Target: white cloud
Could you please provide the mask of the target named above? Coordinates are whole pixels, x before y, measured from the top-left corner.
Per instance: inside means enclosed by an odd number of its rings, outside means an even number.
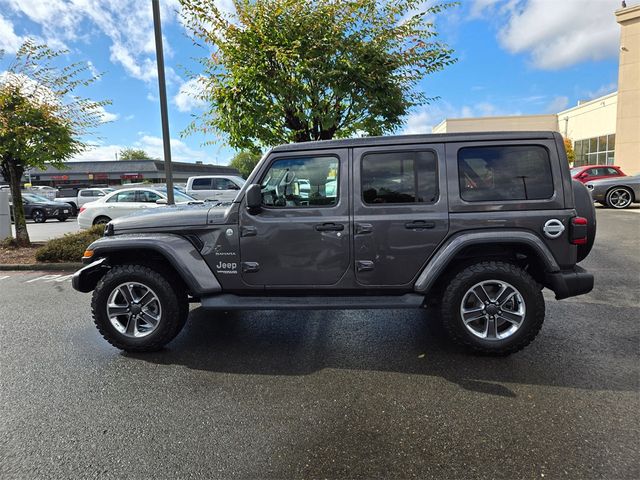
[[[177,95],[174,95],[173,102],[181,112],[187,112],[204,107],[206,103],[201,97],[202,88],[201,79],[199,78],[193,78],[182,84]]]
[[[116,155],[125,147],[117,144],[105,145],[93,144],[91,148],[75,156],[71,161],[101,161],[116,160]]]
[[[171,138],[171,148],[172,160],[176,161],[189,162],[202,161],[206,163],[209,159],[207,153],[201,150],[196,150],[191,148],[184,142],[176,138]],[[160,137],[149,135],[143,135],[133,144],[137,148],[141,148],[147,152],[151,157],[162,159],[164,158],[163,139]]]
[[[564,0],[560,1],[538,0],[475,0],[471,8],[472,15],[485,15],[500,23],[498,39],[503,48],[512,53],[525,53],[529,55],[534,66],[538,68],[551,70],[564,68],[585,61],[616,57],[619,43],[619,27],[614,18],[614,12],[618,3],[599,0]]]
[[[118,119],[119,115],[115,113],[109,112],[107,112],[103,106],[99,106],[94,110],[100,115],[100,119],[101,123],[105,123],[114,121]]]
[[[15,53],[18,49],[24,40],[24,38],[19,36],[15,33],[13,23],[7,19],[0,15],[0,50],[10,53]]]
[[[17,16],[24,16],[41,27],[43,37],[49,45],[57,48],[70,42],[89,37],[96,28],[110,39],[110,61],[121,65],[129,75],[147,82],[154,80],[157,76],[155,62],[155,49],[151,2],[136,0],[112,0],[106,1],[84,0],[0,0],[0,8]],[[163,26],[175,22],[179,4],[177,0],[165,0],[161,2],[161,14]],[[11,23],[0,16],[0,44],[14,45],[16,40]],[[167,68],[167,82],[180,82],[179,78],[172,69]],[[172,50],[170,44],[164,41],[166,55],[170,57]]]

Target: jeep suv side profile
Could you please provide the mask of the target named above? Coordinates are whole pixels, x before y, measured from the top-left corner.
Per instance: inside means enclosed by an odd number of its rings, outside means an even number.
[[[265,155],[231,205],[208,204],[163,207],[138,216],[114,220],[106,226],[105,236],[89,246],[82,261],[89,264],[72,277],[75,290],[91,292],[94,322],[105,339],[118,348],[130,351],[157,350],[177,336],[188,317],[188,302],[196,302],[211,312],[241,309],[322,309],[425,308],[427,304],[438,304],[440,320],[451,338],[475,351],[498,354],[514,353],[529,344],[541,329],[546,314],[542,288],[553,290],[557,300],[590,292],[594,277],[576,264],[589,255],[595,236],[595,210],[584,185],[571,179],[562,137],[555,131],[396,136],[314,142],[279,146]]]

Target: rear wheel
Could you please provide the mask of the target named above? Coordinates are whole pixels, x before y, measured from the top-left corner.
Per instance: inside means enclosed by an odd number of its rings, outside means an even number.
[[[606,201],[607,206],[617,209],[623,209],[629,207],[633,201],[633,193],[628,189],[624,187],[616,187],[607,192]]]
[[[583,260],[589,255],[594,243],[596,235],[596,214],[593,200],[585,185],[577,181],[573,181],[573,189],[575,205],[576,210],[579,216],[587,219],[587,243],[577,246],[577,263]]]
[[[46,222],[46,216],[43,210],[39,209],[34,209],[31,214],[32,218],[35,223],[42,223]]]
[[[104,338],[115,347],[130,352],[146,352],[159,350],[176,336],[184,326],[188,315],[187,293],[180,289],[176,289],[164,275],[153,269],[142,265],[121,265],[112,268],[98,283],[93,293],[92,302],[92,311],[95,324]]]
[[[98,216],[100,217],[96,217],[93,222],[93,225],[103,225],[109,223],[111,220],[112,219],[106,216]]]
[[[441,310],[443,326],[453,341],[478,352],[502,355],[514,353],[531,343],[540,330],[544,321],[545,305],[539,284],[523,269],[511,263],[500,261],[486,261],[473,264],[465,268],[452,278],[445,288]]]

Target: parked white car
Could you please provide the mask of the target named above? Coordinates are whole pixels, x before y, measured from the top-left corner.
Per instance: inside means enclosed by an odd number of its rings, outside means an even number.
[[[241,177],[224,175],[207,175],[205,176],[199,176],[189,177],[187,183],[185,193],[194,198],[200,200],[215,200],[223,203],[232,202],[245,182]]]
[[[94,225],[107,223],[113,219],[122,217],[144,209],[166,205],[167,201],[166,189],[157,189],[138,187],[140,188],[127,188],[114,191],[92,202],[86,203],[80,210],[78,216],[78,224],[80,228],[88,228]],[[174,197],[176,204],[195,202],[194,199],[174,189]]]

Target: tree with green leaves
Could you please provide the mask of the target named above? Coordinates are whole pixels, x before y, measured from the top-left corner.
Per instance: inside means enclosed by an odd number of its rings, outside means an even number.
[[[25,169],[34,167],[44,169],[48,163],[57,168],[64,168],[66,160],[83,151],[90,146],[82,139],[102,122],[104,107],[109,101],[93,101],[74,94],[78,87],[88,86],[99,77],[91,74],[89,67],[85,62],[73,63],[58,69],[54,64],[67,51],[55,51],[43,45],[37,45],[27,40],[18,50],[14,59],[0,78],[0,172],[9,183],[12,196],[17,244],[23,247],[30,244],[24,213],[21,189],[21,179]]]
[[[146,151],[142,149],[130,148],[125,148],[120,150],[118,160],[126,160],[124,161],[133,160],[148,160],[152,159]]]
[[[246,179],[251,173],[261,158],[261,154],[253,151],[244,150],[235,154],[230,163],[230,166],[238,170],[241,176]]]
[[[349,137],[356,135],[381,135],[397,129],[410,109],[434,100],[416,89],[419,80],[455,62],[452,50],[438,40],[433,18],[456,3],[443,3],[427,7],[419,0],[234,0],[235,14],[229,14],[220,9],[215,0],[181,0],[183,20],[193,33],[195,41],[209,47],[210,52],[202,61],[205,73],[197,77],[201,87],[198,97],[210,106],[184,133],[200,130],[205,133],[215,132],[226,137],[230,146],[239,150],[286,143]]]

